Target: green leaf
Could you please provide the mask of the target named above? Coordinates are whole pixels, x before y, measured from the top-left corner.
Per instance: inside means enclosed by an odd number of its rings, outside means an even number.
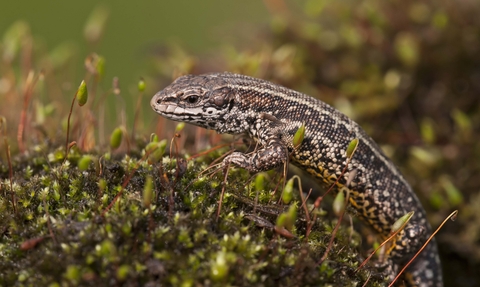
[[[472,124],[471,121],[467,115],[460,110],[456,109],[454,109],[451,114],[451,115],[454,120],[456,125],[461,131],[466,132],[470,132],[472,128]]]
[[[180,133],[184,128],[185,127],[185,123],[183,122],[179,122],[181,123],[178,123],[175,129],[176,134],[177,133]]]
[[[285,186],[284,190],[282,194],[282,200],[285,204],[289,204],[293,198],[293,188],[294,178],[292,178],[288,180]]]
[[[123,265],[121,265],[117,270],[117,279],[121,281],[127,279],[128,275],[130,272],[130,266],[125,264]]]
[[[400,32],[396,37],[394,41],[394,47],[398,58],[407,66],[411,67],[415,66],[418,62],[420,58],[420,50],[419,46],[420,46],[419,42],[417,38],[414,34],[407,32]]]
[[[115,149],[119,147],[122,141],[123,132],[121,128],[119,127],[112,132],[110,139],[110,147],[113,149]]]
[[[225,280],[229,273],[229,269],[226,258],[226,252],[220,250],[217,254],[216,260],[211,264],[210,277],[212,280],[217,282]]]
[[[152,176],[147,176],[146,179],[143,192],[143,203],[145,207],[149,207],[150,206],[153,195],[153,180]]]
[[[436,134],[434,128],[434,123],[432,119],[428,118],[424,118],[421,122],[420,127],[421,134],[423,141],[427,144],[432,144],[435,142],[436,138]]]
[[[19,20],[14,23],[8,28],[4,34],[3,39],[2,47],[3,55],[3,59],[10,63],[13,59],[17,56],[19,50],[22,45],[22,40],[30,34],[30,28],[28,24],[23,20]]]
[[[395,232],[406,225],[413,216],[414,215],[414,211],[412,211],[399,218],[392,226],[391,231],[392,233]]]
[[[74,265],[68,265],[66,271],[64,275],[67,279],[74,281],[76,281],[80,279],[81,274],[80,269],[78,266]]]
[[[104,76],[105,72],[105,58],[101,56],[97,56],[95,66],[95,70],[98,77],[100,79]]]
[[[304,139],[305,133],[305,123],[302,123],[302,124],[296,132],[293,139],[293,143],[294,147],[296,147],[300,146]]]
[[[341,191],[339,191],[336,196],[333,203],[333,210],[336,215],[339,216],[343,213],[346,207],[345,196],[343,192]]]
[[[353,157],[353,155],[355,152],[357,148],[359,143],[359,139],[358,138],[354,138],[349,144],[346,151],[347,157],[349,158]]]
[[[289,206],[289,210],[286,212],[279,215],[276,222],[276,227],[281,228],[283,227],[288,230],[292,230],[296,219],[297,217],[297,208],[295,204],[293,204]]]
[[[463,196],[459,189],[457,189],[448,176],[443,176],[440,178],[440,182],[446,193],[449,201],[452,206],[456,206],[460,205],[463,201]]]
[[[260,191],[264,190],[265,183],[265,173],[262,172],[262,173],[257,174],[256,179],[255,177],[255,181],[254,188],[255,186],[255,191]]]
[[[80,171],[84,171],[88,169],[90,165],[90,164],[93,160],[93,157],[90,155],[83,155],[79,160],[77,165]]]
[[[82,81],[79,87],[78,87],[76,96],[79,107],[85,105],[88,99],[88,92],[85,80],[82,80]]]
[[[153,132],[150,136],[150,142],[158,142],[159,140],[158,136],[154,133]]]
[[[145,82],[143,78],[141,78],[138,83],[138,88],[139,92],[144,92],[145,88],[146,84],[145,86]]]
[[[164,139],[159,142],[151,142],[145,147],[145,151],[150,152],[149,159],[149,161],[154,162],[159,162],[162,157],[165,151],[167,143],[167,140]]]

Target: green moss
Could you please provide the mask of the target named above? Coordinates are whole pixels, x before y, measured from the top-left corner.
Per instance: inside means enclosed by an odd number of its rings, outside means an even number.
[[[323,243],[330,235],[324,223],[316,225],[307,245],[301,238],[306,229],[303,220],[294,220],[288,224],[300,238],[287,239],[277,235],[272,229],[260,227],[245,217],[256,209],[256,216],[272,223],[284,209],[270,209],[270,213],[261,213],[267,207],[255,202],[251,195],[258,193],[263,198],[270,196],[275,184],[265,179],[262,191],[251,192],[254,183],[244,185],[250,176],[244,170],[231,169],[221,210],[217,220],[218,201],[223,185],[223,175],[219,174],[209,177],[198,176],[208,165],[203,161],[190,161],[182,175],[176,173],[178,160],[166,158],[160,163],[136,165],[142,159],[129,156],[104,161],[100,175],[91,164],[80,169],[69,161],[81,159],[77,152],[72,152],[68,162],[55,161],[31,170],[30,181],[24,182],[22,173],[15,172],[13,181],[23,183],[16,186],[17,214],[13,213],[11,201],[1,198],[2,217],[8,219],[0,249],[3,259],[0,268],[5,276],[0,278],[0,285],[11,285],[17,282],[27,285],[40,284],[53,286],[57,284],[93,285],[124,284],[174,284],[189,286],[195,282],[203,284],[242,285],[277,285],[281,286],[337,284],[344,281],[359,282],[366,276],[363,271],[357,274],[351,272],[358,263],[353,249],[348,241],[347,231],[340,232],[329,262],[317,267],[317,261],[326,249]],[[148,177],[153,179],[153,195],[150,207],[146,208],[143,202],[143,189]],[[17,248],[22,242],[39,237],[46,237],[35,246],[22,251]],[[127,176],[123,170],[133,174],[123,188],[119,185]],[[26,166],[32,160],[26,156],[22,161],[15,162],[19,166]],[[109,210],[108,206],[120,191],[120,196]],[[350,276],[341,275],[340,270],[350,270]],[[162,178],[157,174],[160,169],[163,173]],[[371,281],[380,284],[384,281]]]

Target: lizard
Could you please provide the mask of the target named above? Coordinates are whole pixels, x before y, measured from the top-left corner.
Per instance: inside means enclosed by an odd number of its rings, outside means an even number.
[[[218,132],[246,136],[256,141],[261,147],[254,152],[247,154],[236,151],[225,157],[222,163],[224,167],[232,164],[254,173],[269,170],[290,162],[309,173],[325,186],[332,185],[338,178],[336,190],[349,191],[349,203],[359,218],[368,225],[384,240],[391,234],[391,228],[395,221],[410,211],[414,211],[414,215],[405,227],[397,236],[388,252],[389,279],[393,279],[399,271],[428,238],[432,232],[424,209],[415,193],[396,167],[373,140],[357,123],[328,104],[307,95],[261,79],[227,72],[196,75],[188,75],[182,76],[153,96],[150,103],[154,111],[160,115],[171,120],[185,122]],[[402,276],[406,286],[432,287],[443,287],[441,265],[436,244],[433,240],[408,268]],[[353,139],[359,139],[356,151],[347,166],[344,176],[340,177],[347,161],[345,150]],[[303,123],[305,127],[304,139],[299,146],[293,147],[293,137]],[[353,179],[349,178],[349,173],[355,174]],[[345,186],[347,177],[350,185]]]

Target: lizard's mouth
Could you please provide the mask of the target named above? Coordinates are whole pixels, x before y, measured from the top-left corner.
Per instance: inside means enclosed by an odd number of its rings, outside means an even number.
[[[175,114],[179,114],[175,112],[177,110],[177,106],[176,105],[162,104],[157,104],[153,106],[154,110],[158,113],[164,115]]]
[[[166,103],[158,104],[153,98],[151,104],[155,112],[162,116],[172,120],[181,121],[190,121],[193,119],[202,115],[202,107],[194,108],[183,108],[176,104],[170,104]]]

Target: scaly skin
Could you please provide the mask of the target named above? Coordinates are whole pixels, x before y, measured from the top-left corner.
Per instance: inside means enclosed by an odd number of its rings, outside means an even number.
[[[345,174],[338,182],[336,192],[341,188],[344,192],[348,190],[350,203],[359,218],[374,229],[384,240],[389,234],[393,223],[408,212],[415,211],[414,215],[404,230],[400,232],[388,257],[391,268],[391,280],[403,266],[423,244],[431,233],[431,228],[427,221],[424,209],[409,185],[397,169],[376,144],[363,130],[359,125],[332,107],[323,102],[303,94],[266,81],[246,76],[228,73],[218,73],[201,75],[188,75],[179,78],[152,98],[151,106],[159,114],[169,119],[189,123],[222,133],[247,135],[259,143],[261,148],[248,155],[236,151],[225,158],[223,164],[233,164],[253,172],[266,171],[284,164],[292,154],[291,162],[308,172],[326,186],[331,185],[341,173],[346,164],[347,157],[345,152],[349,143],[355,138],[359,138],[359,144]],[[404,274],[403,281],[407,286],[436,287],[443,286],[440,260],[435,242],[431,242]],[[292,144],[294,135],[303,122],[306,128],[305,136],[301,146],[295,149]],[[356,174],[349,186],[344,186],[349,175],[354,169]]]

